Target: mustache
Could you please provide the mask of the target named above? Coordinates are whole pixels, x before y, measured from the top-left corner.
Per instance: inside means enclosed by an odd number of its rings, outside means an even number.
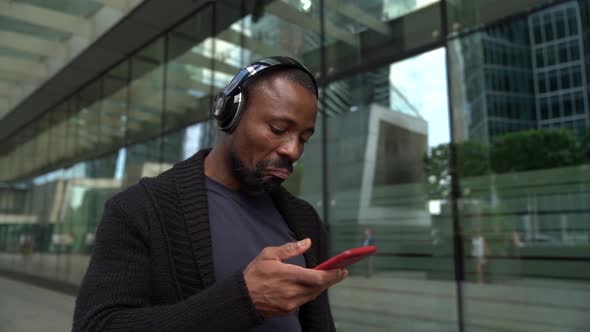
[[[291,174],[293,171],[293,164],[288,158],[284,157],[274,161],[270,160],[269,160],[265,163],[264,164],[266,165],[261,165],[261,169],[268,167],[287,169]]]
[[[262,173],[265,168],[270,167],[274,168],[287,169],[291,173],[293,173],[293,163],[287,158],[280,158],[274,161],[272,160],[265,160],[257,164],[255,168],[255,172],[258,173],[258,176],[262,176]],[[242,172],[243,171],[249,171],[242,163],[238,163],[240,164],[234,166],[234,171]]]

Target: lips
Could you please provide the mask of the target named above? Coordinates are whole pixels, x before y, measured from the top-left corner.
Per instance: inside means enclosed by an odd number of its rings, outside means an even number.
[[[285,180],[288,178],[291,172],[285,169],[275,168],[268,168],[265,170],[269,173],[268,174],[282,179]]]

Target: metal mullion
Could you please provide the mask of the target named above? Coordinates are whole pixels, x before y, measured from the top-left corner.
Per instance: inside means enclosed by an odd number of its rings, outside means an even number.
[[[323,220],[326,228],[330,233],[330,213],[329,209],[330,195],[329,186],[330,182],[328,176],[328,155],[327,151],[328,147],[328,135],[327,118],[326,90],[328,83],[324,81],[322,97],[320,100],[322,124],[321,128],[322,138],[321,144],[322,174],[322,194]],[[325,5],[324,0],[319,0],[320,8],[320,77],[321,81],[325,80],[327,74],[326,67],[325,32]],[[329,241],[331,248],[331,238],[330,236]]]
[[[465,331],[464,320],[463,295],[462,283],[464,279],[464,267],[463,256],[464,252],[459,216],[458,200],[460,197],[459,173],[457,167],[457,163],[455,143],[455,138],[454,113],[452,100],[451,61],[448,46],[448,33],[449,35],[448,25],[447,0],[441,0],[441,5],[440,7],[442,38],[445,49],[446,81],[448,98],[447,96],[447,102],[450,131],[449,158],[451,181],[451,201],[452,213],[451,215],[453,228],[453,254],[454,270],[457,299],[457,310],[458,328],[459,332]]]
[[[163,134],[166,130],[166,104],[168,92],[167,85],[168,81],[169,41],[170,37],[170,33],[164,35],[163,40],[164,46],[162,63],[163,69],[163,79],[162,86],[163,90],[161,115],[160,126],[159,141],[158,158],[160,166],[160,171],[162,171],[161,168],[164,162],[164,141],[165,139]]]

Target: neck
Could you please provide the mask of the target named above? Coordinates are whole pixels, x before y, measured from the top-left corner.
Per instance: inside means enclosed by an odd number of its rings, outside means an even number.
[[[229,155],[229,148],[224,140],[220,139],[211,151],[206,157],[204,161],[204,172],[206,176],[216,181],[233,190],[238,191],[240,190],[240,184],[233,174],[231,167],[231,161]]]

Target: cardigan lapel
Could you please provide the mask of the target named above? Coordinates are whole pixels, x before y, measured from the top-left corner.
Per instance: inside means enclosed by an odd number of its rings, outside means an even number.
[[[209,223],[207,192],[204,173],[204,159],[211,149],[206,150],[202,150],[188,159],[178,163],[174,167],[174,174],[177,188],[179,195],[180,205],[187,229],[194,258],[196,262],[199,274],[204,288],[211,286],[215,281],[212,253],[211,237]]]

